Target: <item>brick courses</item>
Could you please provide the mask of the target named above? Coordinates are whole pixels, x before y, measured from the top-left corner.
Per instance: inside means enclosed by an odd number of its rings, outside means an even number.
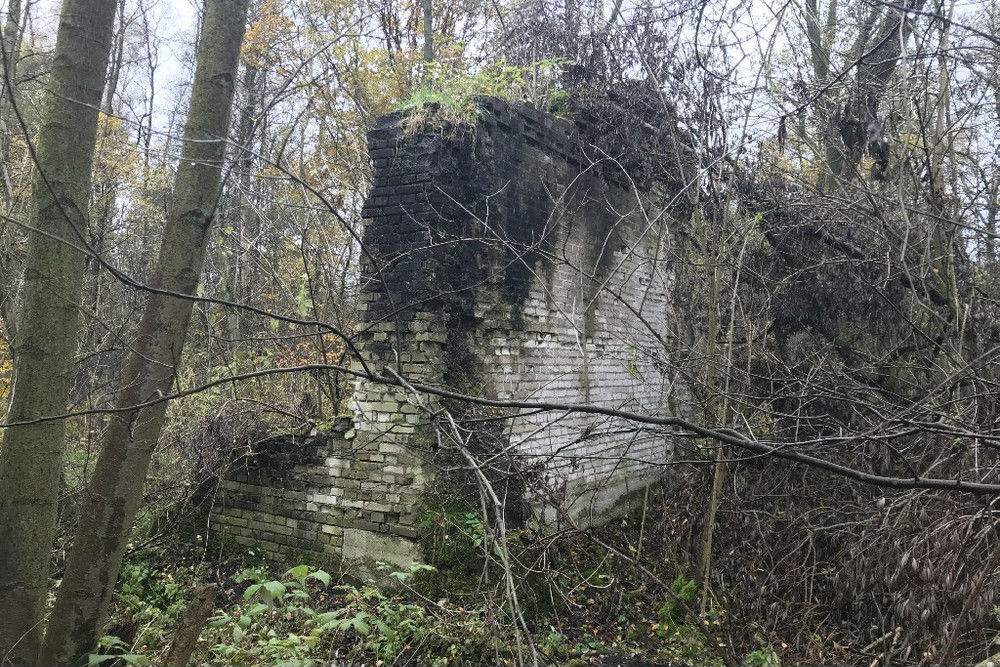
[[[408,378],[494,398],[591,403],[662,415],[671,391],[666,353],[651,330],[665,333],[670,317],[670,270],[663,256],[668,232],[645,193],[634,191],[613,160],[593,160],[584,129],[531,107],[481,99],[475,126],[440,124],[416,128],[404,113],[383,117],[369,136],[369,154],[375,166],[375,182],[363,209],[365,254],[361,270],[361,331],[357,341],[367,364],[375,371],[391,368]],[[354,393],[352,438],[336,433],[295,442],[296,460],[281,467],[252,464],[222,480],[212,525],[241,545],[256,547],[277,558],[302,551],[327,560],[381,559],[402,564],[419,556],[414,543],[425,491],[436,475],[434,438],[418,401],[434,409],[439,404],[430,397],[415,398],[402,388],[359,382]],[[525,414],[505,421],[497,433],[522,465],[537,464],[546,487],[573,516],[588,523],[625,511],[630,496],[661,476],[671,453],[670,441],[662,435],[594,415]],[[554,517],[534,498],[539,516]]]

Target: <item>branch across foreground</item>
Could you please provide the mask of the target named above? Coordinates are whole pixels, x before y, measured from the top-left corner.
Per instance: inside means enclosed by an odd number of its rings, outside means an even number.
[[[407,388],[434,396],[486,407],[528,410],[539,412],[565,412],[600,415],[653,426],[670,427],[726,445],[730,445],[759,457],[776,457],[873,486],[897,490],[937,490],[984,495],[1000,495],[1000,484],[976,481],[918,476],[900,477],[873,474],[811,455],[789,450],[790,444],[774,445],[748,438],[733,430],[704,427],[682,417],[648,415],[620,409],[584,403],[494,399],[462,393],[434,385],[410,380],[392,371],[388,375],[366,372],[341,364],[306,364],[297,366],[259,370],[222,378],[167,395],[159,396],[143,402],[114,408],[82,410],[30,420],[1,424],[0,428],[12,428],[85,416],[129,413],[200,393],[214,387],[275,375],[316,371],[334,371],[383,385]],[[830,438],[829,442],[848,441],[854,438]]]

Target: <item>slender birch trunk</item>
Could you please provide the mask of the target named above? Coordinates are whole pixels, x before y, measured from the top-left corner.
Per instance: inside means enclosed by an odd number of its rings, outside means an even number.
[[[433,30],[433,0],[422,0],[423,22],[423,58],[426,63],[431,63],[434,59]]]
[[[32,192],[29,240],[15,346],[15,378],[7,423],[25,422],[64,413],[71,385],[77,347],[78,315],[85,261],[79,240],[85,233],[98,115],[111,41],[116,0],[65,0],[60,19],[37,152],[37,167]],[[55,533],[59,485],[64,453],[65,421],[58,420],[6,428],[0,453],[0,664],[33,665],[41,634],[40,625],[48,588],[48,566]]]
[[[102,442],[102,450],[85,493],[78,526],[38,664],[69,665],[80,663],[96,643],[106,619],[129,533],[141,499],[150,459],[164,422],[166,402],[140,409],[127,409],[170,392],[182,351],[194,302],[155,292],[149,296],[127,366],[116,406],[127,411],[114,414]],[[155,288],[181,294],[195,294],[200,279],[209,232],[219,198],[223,164],[240,49],[244,33],[249,0],[206,0],[191,101],[173,193],[172,207],[163,235],[158,264],[152,283]]]
[[[704,416],[706,426],[713,428],[718,426],[720,417],[718,409],[719,398],[718,365],[718,335],[720,327],[719,306],[720,285],[719,266],[721,259],[713,228],[709,226],[705,253],[702,262],[710,272],[708,280],[709,286],[707,304],[707,330],[705,340],[705,364],[704,385],[708,393],[705,403]],[[710,574],[713,539],[717,513],[726,476],[725,451],[721,444],[716,444],[714,449],[713,480],[700,537],[697,558],[696,579],[702,591],[701,610],[704,611]]]
[[[20,0],[9,0],[6,21],[2,30],[2,48],[4,88],[0,93],[0,142],[0,168],[2,172],[5,198],[9,203],[13,198],[9,172],[10,144],[13,131],[17,124],[13,120],[11,111],[14,98],[17,94],[16,79],[21,46],[21,17],[22,10]]]
[[[21,42],[21,0],[9,0],[6,21],[2,29],[3,87],[0,91],[0,213],[12,216],[15,199],[12,184],[10,163],[12,128],[17,124],[12,122],[12,104],[17,95],[16,74]],[[13,339],[16,334],[16,288],[20,273],[20,266],[12,247],[8,221],[0,219],[0,319],[9,338]]]

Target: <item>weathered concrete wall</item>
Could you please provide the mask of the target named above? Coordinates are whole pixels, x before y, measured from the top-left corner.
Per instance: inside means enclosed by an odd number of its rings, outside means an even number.
[[[587,141],[574,124],[526,107],[485,100],[475,127],[430,123],[422,128],[402,114],[384,118],[368,139],[377,178],[365,208],[361,349],[367,365],[378,373],[390,369],[406,378],[491,398],[590,403],[637,412],[663,413],[670,393],[665,353],[658,339],[669,323],[670,271],[663,257],[667,230],[643,194],[635,189],[613,161],[588,158]],[[215,514],[219,526],[264,525],[282,499],[299,514],[282,516],[294,547],[345,557],[404,561],[417,555],[412,544],[430,483],[457,460],[428,421],[428,410],[441,406],[435,398],[363,381],[355,388],[353,439],[330,439],[282,479],[237,479],[224,482],[229,493],[244,493],[240,504],[225,499]],[[661,476],[671,445],[664,437],[612,419],[581,414],[525,413],[511,419],[482,422],[469,446],[482,452],[505,453],[506,468],[520,478],[515,494],[532,496],[532,507],[551,521],[564,512],[585,523],[626,510],[629,495]],[[305,526],[311,520],[323,538],[309,543]],[[499,412],[472,411],[466,418],[493,416]],[[288,492],[267,491],[284,485]]]

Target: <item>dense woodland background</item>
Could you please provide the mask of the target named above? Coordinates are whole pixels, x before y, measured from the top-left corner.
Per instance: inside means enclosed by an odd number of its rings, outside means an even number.
[[[2,28],[3,88],[0,109],[0,390],[6,424],[0,459],[0,660],[5,664],[469,664],[785,664],[920,665],[973,664],[997,651],[1000,365],[1000,4],[951,0],[608,0],[207,0],[195,7],[178,0],[8,0]],[[601,529],[499,535],[475,505],[428,510],[428,567],[396,575],[396,588],[346,579],[307,564],[287,570],[206,542],[205,518],[214,478],[271,434],[320,428],[348,409],[362,202],[372,180],[365,135],[380,114],[408,107],[457,125],[474,120],[471,96],[483,94],[529,103],[570,118],[583,114],[611,129],[594,151],[644,188],[661,189],[678,313],[656,349],[636,350],[635,366],[661,364],[691,393],[676,408],[691,420],[663,428],[678,442],[669,485],[649,493],[642,513]],[[198,15],[188,31],[173,17]]]

